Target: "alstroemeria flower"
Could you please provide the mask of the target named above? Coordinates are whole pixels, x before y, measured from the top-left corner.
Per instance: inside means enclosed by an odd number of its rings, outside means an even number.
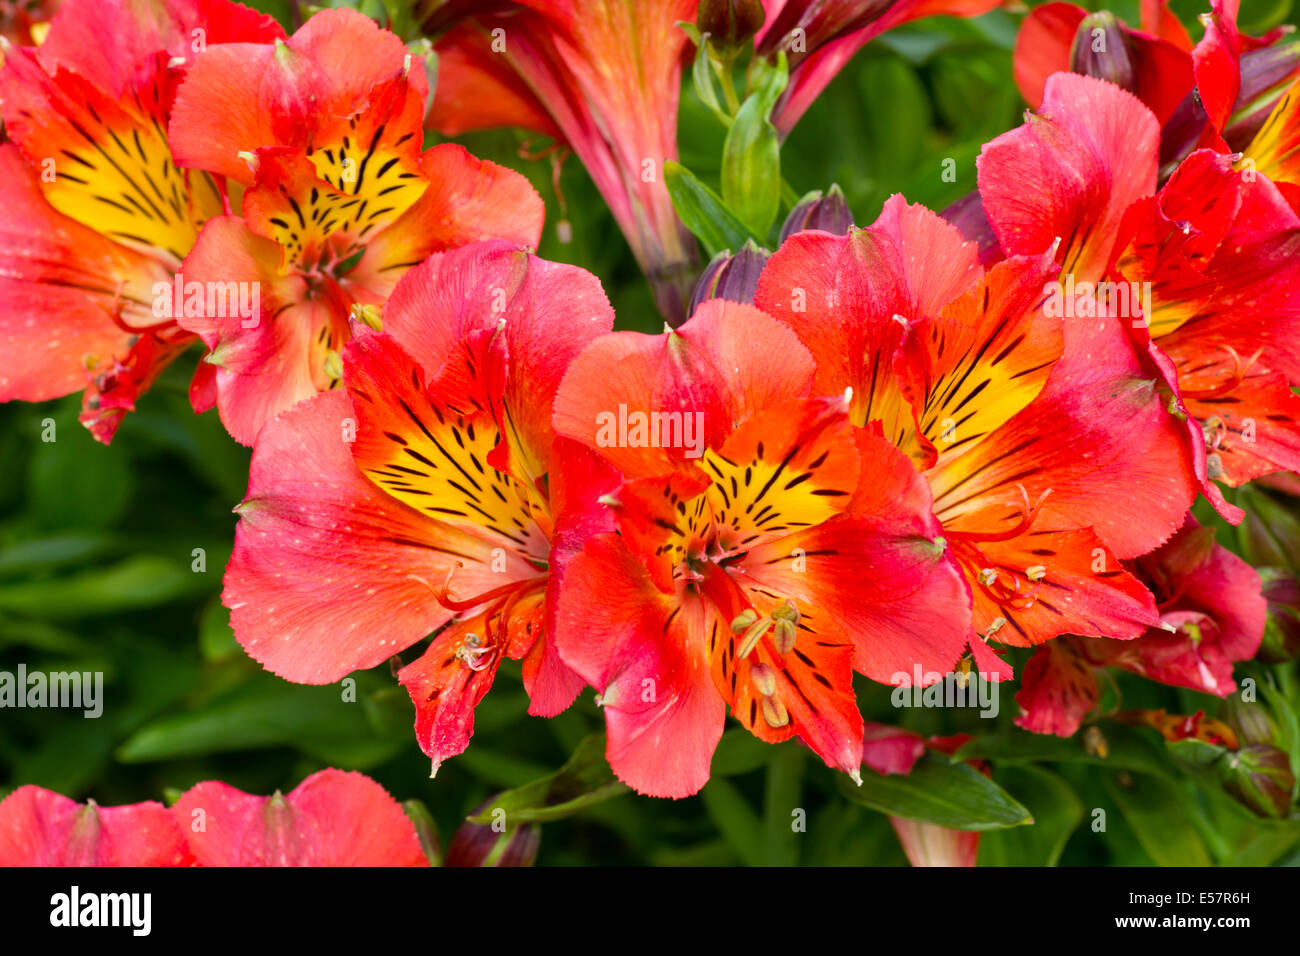
[[[783,135],[789,132],[830,82],[869,41],[894,27],[923,17],[939,15],[973,17],[995,9],[1003,0],[763,0],[766,16],[764,26],[756,39],[756,50],[761,56],[774,57],[780,51],[786,52],[790,69],[790,83],[774,110],[773,123]]]
[[[551,619],[565,555],[601,512],[594,499],[612,486],[590,454],[556,444],[550,422],[551,400],[570,361],[589,340],[613,327],[613,314],[597,279],[579,268],[538,260],[519,247],[494,241],[435,255],[402,278],[385,309],[382,333],[363,328],[342,353],[342,388],[315,396],[268,423],[257,441],[223,596],[236,636],[252,656],[277,675],[303,683],[327,683],[382,662],[438,630],[427,651],[398,674],[415,702],[419,742],[435,763],[464,750],[472,731],[474,706],[491,685],[502,657],[521,658],[533,713],[551,716],[571,704],[582,683],[555,655]]]
[[[797,735],[831,766],[856,775],[861,764],[863,725],[852,690],[852,671],[889,684],[912,683],[916,667],[926,674],[950,670],[962,651],[969,628],[969,596],[938,535],[926,488],[904,457],[882,438],[851,426],[844,397],[815,398],[813,358],[789,329],[753,307],[717,299],[705,302],[679,330],[655,336],[620,331],[596,340],[574,361],[555,400],[555,429],[600,453],[627,480],[610,496],[621,532],[593,534],[569,564],[559,601],[557,635],[561,658],[599,691],[608,730],[607,756],[618,777],[642,793],[682,798],[702,788],[728,710],[758,738],[774,743]]]
[[[893,197],[875,224],[842,237],[813,232],[793,236],[774,254],[760,282],[756,304],[791,325],[817,361],[817,392],[853,389],[852,420],[862,427],[878,422],[885,436],[909,454],[932,488],[934,513],[974,595],[976,633],[1017,647],[1038,644],[1062,633],[1132,638],[1157,621],[1150,594],[1119,562],[1145,552],[1173,534],[1195,494],[1190,457],[1182,452],[1177,423],[1167,415],[1151,377],[1141,369],[1120,323],[1101,309],[1068,321],[1045,312],[1044,284],[1056,273],[1050,254],[1004,261],[985,273],[978,263],[975,246],[932,212]],[[982,671],[1006,674],[1000,660],[973,634],[974,661]]]
[[[1034,9],[1025,19],[1017,36],[1015,58],[1016,83],[1033,109],[1041,107],[1046,80],[1054,73],[1067,70],[1108,80],[1135,94],[1155,115],[1161,126],[1161,170],[1167,170],[1200,146],[1240,148],[1256,133],[1288,82],[1300,68],[1300,49],[1291,44],[1273,45],[1285,32],[1279,28],[1258,39],[1240,34],[1236,28],[1237,0],[1211,0],[1212,12],[1202,17],[1206,32],[1195,46],[1166,0],[1142,3],[1140,29],[1133,29],[1107,12],[1093,13],[1069,3],[1053,2]]]
[[[1265,628],[1266,602],[1261,592],[1259,575],[1245,562],[1215,542],[1213,529],[1200,527],[1190,515],[1178,533],[1152,554],[1136,559],[1132,568],[1155,594],[1163,627],[1132,641],[1086,641],[1067,637],[1040,648],[1026,667],[1017,700],[1023,711],[1015,723],[1034,732],[1071,736],[1100,697],[1094,668],[1115,666],[1155,681],[1225,697],[1235,689],[1232,672],[1234,662],[1252,659],[1260,644]]]
[[[678,159],[676,130],[682,59],[689,38],[675,23],[694,20],[698,0],[511,0],[477,5],[468,20],[469,5],[425,0],[415,10],[430,36],[452,28],[437,41],[438,78],[429,120],[432,128],[447,135],[500,126],[520,126],[550,136],[576,153],[609,206],[651,286],[661,313],[671,325],[683,322],[695,274],[695,242],[676,216],[664,182],[663,162]]]
[[[897,817],[890,817],[890,822],[911,865],[915,867],[976,867],[981,832],[956,830],[939,825]]]
[[[1167,121],[1195,84],[1192,57],[1192,42],[1181,22],[1167,7],[1168,0],[1142,4],[1140,29],[1134,29],[1107,12],[1094,14],[1069,2],[1051,2],[1035,8],[1025,17],[1016,37],[1014,67],[1016,84],[1030,107],[1037,110],[1041,106],[1045,83],[1053,73],[1071,70],[1108,79],[1138,96],[1154,112],[1161,123]]]
[[[171,319],[156,312],[157,284],[168,285],[205,221],[222,210],[219,192],[209,175],[178,168],[165,130],[177,81],[207,53],[232,39],[266,43],[284,34],[272,19],[225,0],[160,0],[144,3],[68,0],[39,49],[9,47],[0,70],[0,110],[10,142],[0,145],[0,350],[11,357],[0,369],[0,400],[42,401],[85,389],[83,421],[100,441],[109,442],[122,419],[163,368],[193,339]]]
[[[0,866],[187,866],[194,862],[183,831],[172,812],[159,803],[150,802],[114,807],[101,807],[92,801],[82,804],[49,790],[29,785],[18,788],[0,803]]]
[[[1062,238],[1055,253],[1066,288],[1093,288],[1118,303],[1132,334],[1164,379],[1172,409],[1187,417],[1188,441],[1208,498],[1230,519],[1238,520],[1241,512],[1224,501],[1212,479],[1234,486],[1269,472],[1300,467],[1300,401],[1287,386],[1300,383],[1300,359],[1294,345],[1300,330],[1300,257],[1295,256],[1300,220],[1271,181],[1255,172],[1233,171],[1231,158],[1205,149],[1192,154],[1156,194],[1158,128],[1149,110],[1130,95],[1105,82],[1071,74],[1055,74],[1048,82],[1042,109],[1029,123],[986,144],[978,164],[982,207],[1005,255],[1040,254]]]
[[[171,810],[184,833],[196,865],[234,867],[345,866],[429,866],[414,826],[401,807],[377,782],[359,773],[327,769],[309,776],[285,797],[278,792],[269,797],[250,795],[220,781],[201,782],[184,794]]]
[[[422,125],[428,82],[399,39],[356,11],[329,10],[313,17],[284,44],[231,44],[212,51],[192,69],[177,93],[170,134],[180,163],[226,177],[245,187],[233,213],[212,219],[182,268],[186,288],[240,290],[240,308],[185,307],[179,324],[200,336],[211,351],[205,361],[216,368],[212,390],[224,424],[236,439],[249,445],[268,418],[337,382],[337,355],[349,337],[349,316],[354,306],[380,306],[406,270],[435,252],[494,237],[529,246],[538,242],[544,212],[541,199],[521,175],[471,156],[460,146],[442,145],[422,152]]]

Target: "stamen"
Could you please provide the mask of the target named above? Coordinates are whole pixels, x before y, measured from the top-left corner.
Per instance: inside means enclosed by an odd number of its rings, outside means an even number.
[[[1020,519],[1013,528],[1000,532],[975,532],[957,531],[945,528],[945,536],[959,541],[982,542],[994,542],[1011,540],[1027,532],[1032,526],[1043,503],[1052,492],[1051,488],[1046,489],[1031,506],[1029,502],[1027,492],[1023,485],[1016,484],[1021,496],[1021,504],[1017,506]]]
[[[781,701],[774,696],[762,696],[760,700],[760,708],[764,719],[770,727],[776,729],[786,726],[789,722],[789,715]]]
[[[795,648],[797,637],[797,632],[794,624],[790,620],[781,619],[776,621],[774,635],[774,642],[777,653],[783,657],[790,653]]]
[[[373,305],[358,303],[354,303],[351,310],[350,317],[354,320],[362,323],[376,331],[382,331],[382,321],[380,309]]]
[[[777,686],[775,672],[767,665],[759,663],[751,666],[750,675],[755,687],[763,697],[775,695]]]
[[[457,569],[464,567],[463,562],[457,562],[449,571],[441,588],[436,588],[417,575],[408,575],[409,578],[427,586],[441,605],[451,611],[468,611],[495,600],[509,596],[520,590],[530,589],[544,583],[546,579],[545,575],[515,581],[497,588],[491,589],[469,599],[453,599],[449,593],[451,580]]]
[[[732,620],[730,626],[733,633],[738,635],[746,631],[758,618],[757,612],[751,608],[747,608]]]
[[[323,366],[325,374],[330,380],[335,381],[340,380],[343,375],[343,370],[341,357],[338,352],[331,349],[326,351]]]
[[[765,633],[771,628],[774,623],[770,617],[764,616],[753,622],[745,632],[737,653],[737,659],[746,659],[756,646]]]
[[[1008,572],[1004,578],[995,574],[991,582],[986,579],[985,572],[981,571],[976,577],[977,586],[990,600],[1002,606],[1008,606],[1018,610],[1027,610],[1033,603],[1039,588],[1038,583],[1031,589],[1022,593],[1019,579],[1014,573]],[[1003,582],[1009,580],[1009,584]]]
[[[800,619],[800,614],[796,606],[791,600],[787,599],[780,607],[771,612],[771,616],[774,620],[781,621],[786,621],[793,625],[798,623]]]
[[[455,656],[467,665],[469,669],[478,672],[489,666],[490,662],[482,659],[493,651],[493,644],[484,645],[478,634],[470,633],[456,650]]]
[[[1206,399],[1220,397],[1229,393],[1240,385],[1262,353],[1262,347],[1253,354],[1249,360],[1243,362],[1234,348],[1228,345],[1219,346],[1229,353],[1233,361],[1233,370],[1227,378],[1217,384],[1205,389],[1197,390],[1180,389],[1180,393],[1183,398]]]

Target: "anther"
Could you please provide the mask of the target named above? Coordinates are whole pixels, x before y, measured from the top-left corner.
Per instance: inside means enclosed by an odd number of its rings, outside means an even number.
[[[331,380],[337,380],[342,378],[343,372],[341,357],[337,351],[331,350],[327,350],[323,364],[325,373]]]
[[[762,637],[773,624],[772,618],[764,616],[754,621],[745,632],[737,653],[737,658],[742,660],[747,658]]]
[[[751,666],[750,677],[759,693],[765,697],[775,694],[777,685],[775,673],[772,668],[761,663]]]
[[[760,700],[760,707],[764,720],[774,729],[786,726],[789,722],[789,715],[781,701],[773,696],[763,696]]]
[[[780,619],[775,622],[774,640],[775,650],[783,657],[791,652],[795,647],[797,636],[797,631],[794,624],[788,620]]]
[[[353,320],[364,324],[375,331],[382,331],[382,321],[380,309],[374,305],[355,303],[351,309],[350,315]]]
[[[771,616],[774,620],[781,621],[788,621],[793,625],[798,623],[800,619],[800,614],[793,602],[787,599],[781,606],[771,612]]]

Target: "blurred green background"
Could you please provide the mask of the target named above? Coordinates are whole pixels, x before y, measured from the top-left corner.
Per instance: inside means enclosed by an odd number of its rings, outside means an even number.
[[[423,800],[447,841],[464,816],[495,793],[552,773],[601,721],[589,690],[568,713],[549,721],[528,717],[517,664],[507,662],[478,712],[470,751],[445,763],[434,781],[412,734],[413,709],[387,665],[357,675],[357,701],[345,702],[339,687],[294,686],[266,673],[236,645],[218,596],[247,474],[248,453],[227,437],[214,413],[193,416],[185,392],[198,350],[172,367],[126,420],[110,448],[97,445],[77,422],[79,395],[45,405],[0,405],[0,669],[104,671],[106,701],[99,720],[59,710],[0,710],[0,794],[27,782],[109,805],[155,799],[204,779],[220,779],[252,793],[286,790],[325,765],[360,770],[380,781],[396,798]],[[894,710],[886,688],[859,682],[866,717],[928,733],[1000,734],[990,745],[994,779],[1034,815],[1035,825],[986,833],[980,846],[982,864],[1300,863],[1300,823],[1261,821],[1212,787],[1199,785],[1156,733],[1107,724],[1108,758],[1090,758],[1080,741],[1043,740],[1014,730],[1012,691],[1003,692],[1000,718],[981,721],[974,711]],[[1011,79],[1011,50],[1020,15],[999,10],[973,21],[938,18],[903,27],[874,42],[840,75],[792,134],[782,151],[783,174],[797,194],[839,183],[859,223],[869,223],[894,191],[938,209],[974,189],[974,160],[983,142],[1019,123],[1024,105]],[[543,826],[539,864],[905,864],[885,815],[847,801],[834,774],[795,743],[769,748],[733,725],[715,756],[712,781],[698,797],[674,802],[624,795]],[[526,172],[549,205],[542,256],[581,265],[601,277],[625,329],[662,327],[631,253],[578,161],[563,164],[561,212],[547,162],[520,159],[526,133],[499,131],[460,138],[473,153]],[[681,161],[716,188],[723,130],[692,93],[688,80],[681,107]],[[1175,713],[1218,712],[1218,700],[1120,675],[1102,706],[1165,707]],[[1253,34],[1291,18],[1291,0],[1244,0],[1241,26]],[[1295,666],[1237,668],[1283,687],[1295,701]],[[572,223],[572,242],[560,244],[554,226],[562,216]],[[957,160],[957,182],[945,183],[939,175],[945,158]],[[807,833],[792,831],[792,807],[807,810]],[[1191,26],[1201,5],[1180,0],[1175,7]],[[1094,807],[1107,810],[1107,832],[1090,827]],[[1136,0],[1109,8],[1136,23]],[[55,421],[57,441],[41,441],[47,418]],[[1235,532],[1224,529],[1220,540],[1236,548]],[[260,6],[284,16],[286,3]]]

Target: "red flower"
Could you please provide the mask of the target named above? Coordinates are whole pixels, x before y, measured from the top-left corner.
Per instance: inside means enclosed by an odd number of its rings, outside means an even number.
[[[268,418],[337,382],[337,355],[349,337],[349,315],[354,306],[381,306],[404,272],[433,253],[491,237],[534,246],[541,231],[543,203],[521,175],[475,159],[458,146],[444,145],[421,152],[426,80],[398,38],[354,11],[330,10],[313,17],[286,44],[226,46],[195,66],[178,92],[171,131],[179,161],[231,179],[245,186],[238,214],[219,216],[208,225],[183,267],[184,281],[202,290],[239,288],[241,309],[202,306],[184,309],[179,324],[200,336],[211,351],[206,361],[216,368],[212,390],[223,421],[236,439],[249,445]]]
[[[177,81],[207,53],[232,40],[267,41],[283,34],[272,19],[223,0],[168,0],[149,9],[119,0],[110,3],[68,0],[38,50],[9,48],[0,75],[0,110],[10,142],[0,148],[0,349],[23,358],[0,369],[0,400],[44,400],[85,389],[83,421],[100,441],[109,442],[126,411],[191,339],[171,318],[156,315],[157,285],[169,283],[205,220],[221,211],[219,194],[208,175],[179,169],[165,131]]]
[[[573,363],[556,399],[555,428],[602,454],[627,479],[611,497],[621,534],[596,533],[569,565],[559,601],[557,636],[562,659],[600,692],[608,732],[608,759],[618,777],[642,793],[682,798],[703,787],[728,708],[754,735],[773,743],[797,735],[830,765],[856,776],[862,760],[862,723],[850,684],[853,669],[883,683],[911,683],[914,665],[944,672],[954,664],[966,640],[968,596],[937,535],[926,488],[903,457],[881,438],[851,425],[845,400],[813,398],[813,359],[789,330],[751,306],[711,299],[678,331],[656,336],[620,332],[598,339]]]
[[[1212,13],[1201,16],[1206,32],[1195,46],[1166,0],[1150,0],[1141,5],[1141,29],[1133,29],[1109,13],[1093,13],[1069,3],[1053,2],[1034,9],[1026,18],[1016,38],[1015,81],[1032,108],[1041,107],[1046,80],[1054,73],[1067,70],[1108,80],[1135,94],[1155,115],[1162,127],[1161,166],[1166,170],[1200,146],[1226,149],[1225,140],[1238,149],[1256,132],[1283,87],[1300,67],[1300,55],[1288,44],[1273,46],[1285,31],[1277,28],[1259,39],[1240,34],[1236,27],[1238,0],[1211,0]]]
[[[977,831],[963,831],[923,822],[897,817],[890,817],[890,821],[912,867],[975,867],[981,834]]]
[[[33,786],[20,787],[0,804],[0,866],[424,866],[429,864],[413,825],[400,806],[379,784],[359,773],[326,769],[308,777],[287,796],[253,797],[219,781],[201,782],[184,794],[171,810],[152,802],[103,809],[90,800],[85,806],[51,791]]]
[[[772,58],[780,51],[786,51],[790,68],[790,82],[774,112],[773,122],[782,134],[788,133],[831,81],[863,46],[879,35],[899,25],[927,16],[944,15],[971,17],[986,13],[1000,4],[1002,0],[763,0],[766,16],[764,28],[757,37],[757,52]]]
[[[1058,73],[1049,80],[1042,110],[1028,123],[985,146],[978,165],[982,207],[1005,255],[1038,254],[1065,236],[1055,253],[1062,277],[1073,288],[1095,287],[1118,302],[1150,367],[1160,373],[1173,410],[1187,417],[1188,442],[1207,495],[1228,518],[1239,521],[1241,511],[1226,503],[1210,478],[1235,486],[1267,472],[1300,467],[1300,403],[1287,386],[1300,382],[1294,342],[1300,333],[1300,262],[1293,253],[1300,222],[1272,182],[1256,173],[1234,171],[1230,158],[1202,149],[1187,159],[1158,193],[1155,188],[1158,129],[1149,111],[1128,94],[1096,79]]]
[[[432,128],[447,135],[511,124],[540,132],[573,149],[605,199],[651,285],[661,312],[674,326],[683,322],[695,272],[695,243],[676,216],[664,182],[663,162],[677,159],[676,126],[682,59],[688,36],[674,24],[694,19],[698,0],[505,0],[487,5],[462,22],[465,4],[423,3],[420,10],[428,33],[436,34],[455,24],[437,43],[438,79],[429,121]]]
[[[1089,15],[1088,11],[1071,3],[1053,2],[1034,8],[1024,19],[1016,38],[1014,66],[1016,84],[1033,110],[1041,107],[1046,80],[1054,73],[1071,70],[1085,74],[1084,65],[1094,65],[1098,72],[1094,74],[1111,80],[1139,97],[1153,112],[1161,124],[1168,120],[1195,85],[1191,39],[1177,17],[1167,7],[1168,0],[1142,3],[1141,29],[1135,30],[1107,13]]]
[[[442,627],[425,654],[398,675],[416,704],[418,737],[435,764],[465,749],[472,731],[473,707],[490,686],[502,657],[521,658],[534,713],[553,716],[571,703],[582,684],[555,656],[550,620],[566,553],[586,528],[603,473],[583,450],[556,446],[549,419],[552,398],[568,363],[588,340],[612,327],[613,314],[596,279],[578,268],[544,262],[507,243],[481,243],[433,256],[402,279],[385,309],[382,333],[363,331],[342,354],[343,388],[318,395],[267,424],[256,445],[224,594],[236,635],[250,655],[287,680],[321,684],[382,662]]]
[[[1215,543],[1212,529],[1200,527],[1189,514],[1182,529],[1160,549],[1135,561],[1133,570],[1153,590],[1160,612],[1161,627],[1133,641],[1083,641],[1068,637],[1039,649],[1026,667],[1022,687],[1015,698],[1025,712],[1015,722],[1033,732],[1071,736],[1100,697],[1093,668],[1108,666],[1118,667],[1159,682],[1225,697],[1234,690],[1232,663],[1253,658],[1263,636],[1267,609],[1258,574],[1245,562]]]
[[[428,866],[428,862],[413,825],[400,806],[378,783],[359,773],[327,769],[311,775],[285,797],[278,792],[269,797],[250,795],[217,780],[198,784],[182,796],[173,809],[198,866]]]
[[[117,807],[101,807],[91,801],[83,805],[49,790],[30,785],[18,788],[0,804],[0,866],[185,866],[194,862],[184,834],[172,812],[159,803],[149,802]]]
[[[933,213],[893,197],[874,226],[839,237],[810,232],[791,237],[773,256],[760,282],[756,303],[794,328],[817,361],[817,393],[853,388],[852,420],[860,426],[878,422],[885,436],[909,454],[932,488],[934,512],[974,595],[976,633],[1016,646],[1039,644],[1062,633],[1132,638],[1157,621],[1150,595],[1119,561],[1144,553],[1174,533],[1195,493],[1190,457],[1180,448],[1179,430],[1136,357],[1119,322],[1104,313],[1065,321],[1044,311],[1044,284],[1056,272],[1050,255],[1015,257],[983,272],[973,246]],[[972,644],[980,670],[1007,673],[979,639]]]

